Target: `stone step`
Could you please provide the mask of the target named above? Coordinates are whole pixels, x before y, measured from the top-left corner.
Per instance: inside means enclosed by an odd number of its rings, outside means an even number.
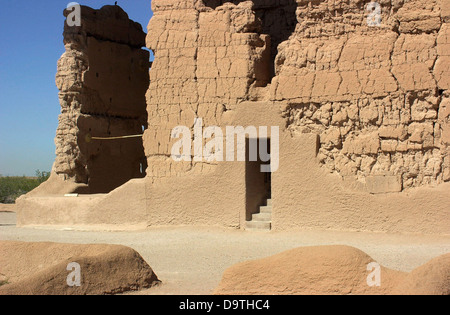
[[[268,199],[267,202],[267,206],[272,206],[272,199]]]
[[[252,221],[263,221],[267,222],[268,221],[270,222],[272,218],[272,214],[268,212],[260,212],[262,213],[257,213],[252,215]]]
[[[255,230],[266,231],[270,231],[271,229],[271,222],[255,221],[249,221],[247,222],[246,223],[246,230]]]
[[[272,213],[272,206],[261,206],[260,209],[260,213]]]

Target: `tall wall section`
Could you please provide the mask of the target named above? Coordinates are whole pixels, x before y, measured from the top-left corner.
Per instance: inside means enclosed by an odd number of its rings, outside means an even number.
[[[106,6],[99,10],[95,10],[88,7],[81,6],[81,27],[69,26],[66,22],[64,32],[64,42],[66,51],[58,62],[58,71],[56,77],[56,83],[60,93],[61,113],[55,141],[57,157],[54,166],[54,171],[65,180],[87,185],[82,192],[97,193],[106,193],[132,179],[145,176],[146,162],[141,138],[109,141],[105,140],[93,140],[92,137],[112,137],[142,134],[147,125],[145,94],[149,80],[149,53],[141,49],[145,44],[145,34],[139,24],[130,20],[125,12],[119,6]]]
[[[235,175],[246,173],[242,163],[228,163],[220,165],[215,162],[175,162],[170,155],[174,142],[171,138],[172,129],[177,126],[187,126],[193,132],[194,118],[203,118],[203,126],[226,126],[232,121],[233,111],[237,104],[253,96],[270,82],[272,65],[270,36],[262,34],[263,24],[254,14],[251,1],[236,5],[228,3],[215,9],[201,2],[193,1],[152,1],[153,16],[148,27],[147,46],[156,54],[150,75],[150,86],[147,94],[148,128],[144,136],[144,144],[148,161],[147,177],[151,182],[147,190],[149,221],[151,225],[182,224],[219,225],[239,227],[242,214],[240,209],[245,209],[245,177]]]
[[[149,128],[146,132],[144,140],[149,164],[148,176],[157,178],[190,170],[194,166],[190,163],[182,166],[171,159],[171,130],[177,126],[193,127],[195,117],[202,118],[205,126],[222,126],[224,117],[238,102],[248,99],[250,94],[259,87],[267,85],[270,81],[270,43],[269,36],[260,34],[262,26],[252,11],[252,3],[246,2],[238,6],[227,4],[215,10],[207,7],[200,1],[152,1],[154,15],[148,27],[147,45],[156,54],[150,75],[151,82],[147,95],[147,109],[149,117]]]

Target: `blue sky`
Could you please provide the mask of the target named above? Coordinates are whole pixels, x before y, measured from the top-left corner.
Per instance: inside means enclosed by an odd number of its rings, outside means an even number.
[[[55,157],[55,147],[54,142],[60,109],[58,97],[58,91],[55,85],[56,63],[64,51],[62,33],[65,19],[62,13],[64,9],[71,0],[49,0],[41,1],[19,0],[0,0],[0,173],[4,176],[22,175],[33,176],[36,170],[50,171]],[[126,11],[132,20],[140,23],[145,31],[149,20],[152,16],[150,0],[118,0],[118,4]],[[98,9],[104,5],[112,5],[115,1],[89,0],[85,1],[79,0],[78,3]]]

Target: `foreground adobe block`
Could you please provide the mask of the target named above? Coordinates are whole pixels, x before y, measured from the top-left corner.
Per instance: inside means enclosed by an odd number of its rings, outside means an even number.
[[[160,283],[156,275],[144,259],[134,250],[128,247],[116,245],[83,245],[52,243],[31,243],[11,241],[0,241],[0,264],[2,268],[1,280],[6,280],[6,284],[0,285],[0,294],[5,295],[105,295],[118,294],[152,287]]]

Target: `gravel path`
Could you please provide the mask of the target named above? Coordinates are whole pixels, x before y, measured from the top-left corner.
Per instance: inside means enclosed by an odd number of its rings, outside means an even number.
[[[35,229],[15,227],[15,213],[0,213],[0,240],[11,240],[40,242],[45,241],[53,242],[86,244],[93,243],[122,244],[131,247],[139,252],[150,265],[163,283],[160,287],[139,292],[138,294],[211,294],[220,281],[225,269],[238,262],[266,257],[289,249],[304,246],[341,244],[353,246],[364,251],[381,264],[389,268],[405,271],[410,271],[437,256],[450,252],[450,237],[436,236],[398,235],[387,234],[323,231],[279,232],[249,232],[203,227],[155,228],[144,231],[128,232],[89,232]]]

